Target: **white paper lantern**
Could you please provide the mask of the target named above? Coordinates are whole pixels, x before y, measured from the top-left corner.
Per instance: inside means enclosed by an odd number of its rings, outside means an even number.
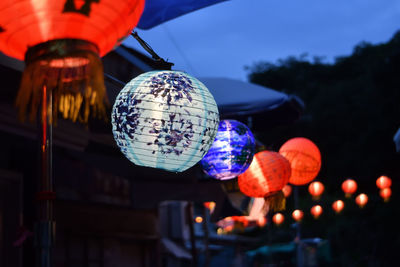
[[[217,106],[213,97],[206,87],[197,79],[185,73],[176,71],[152,71],[140,75],[129,82],[120,92],[115,101],[112,112],[112,124],[114,137],[123,154],[131,161],[137,165],[163,169],[170,171],[181,172],[195,165],[206,154],[214,140],[219,125],[219,115]]]

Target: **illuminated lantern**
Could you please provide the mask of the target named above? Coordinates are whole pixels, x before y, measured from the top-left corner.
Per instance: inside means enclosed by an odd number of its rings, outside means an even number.
[[[309,187],[308,188],[309,192],[312,196],[314,200],[318,200],[323,192],[324,190],[324,186],[321,182],[317,181],[310,183]]]
[[[267,220],[266,217],[262,216],[263,217],[259,217],[257,220],[257,224],[259,227],[263,227],[267,224]]]
[[[140,75],[133,79],[121,90],[117,97],[112,110],[112,129],[116,143],[127,158],[137,165],[162,169],[177,172],[184,171],[199,162],[208,151],[214,140],[217,131],[219,120],[219,114],[214,98],[205,86],[197,79],[185,73],[176,71],[152,71]]]
[[[263,197],[266,202],[266,206],[272,210],[280,210],[284,209],[285,199],[281,190],[287,184],[291,171],[289,162],[282,156],[279,153],[270,151],[262,151],[255,154],[252,162],[248,169],[242,174],[238,176],[238,184],[241,192],[248,196],[258,198]]]
[[[341,200],[335,200],[337,201],[333,202],[332,206],[333,210],[337,213],[339,213],[343,210],[344,206],[344,202]]]
[[[342,184],[342,190],[344,191],[346,198],[352,197],[351,196],[352,194],[356,192],[357,188],[357,183],[352,179],[346,179]]]
[[[382,189],[387,188],[391,186],[392,182],[390,178],[386,176],[381,176],[376,180],[376,184],[379,189]]]
[[[322,214],[323,210],[323,209],[320,205],[316,205],[312,207],[310,211],[312,215],[315,219],[318,219],[321,214]]]
[[[361,208],[362,208],[367,204],[368,200],[368,196],[366,194],[362,193],[358,195],[355,200],[356,204]]]
[[[210,213],[211,214],[212,214],[215,208],[216,204],[216,203],[212,201],[210,202],[204,202],[204,207],[208,209]]]
[[[203,222],[203,218],[201,216],[197,216],[195,219],[195,222],[198,223],[202,223]]]
[[[65,118],[87,122],[90,111],[95,115],[105,116],[105,105],[107,100],[103,77],[103,69],[100,58],[122,42],[125,37],[129,35],[141,16],[144,6],[144,0],[122,0],[117,3],[112,0],[103,0],[99,1],[89,0],[82,1],[68,0],[38,0],[22,1],[6,0],[0,2],[0,51],[11,57],[21,60],[25,60],[25,67],[16,101],[20,117],[23,121],[28,110],[32,121],[36,118],[37,111],[43,99],[52,99],[53,120],[59,110]]]
[[[380,190],[380,196],[383,198],[384,202],[388,202],[390,199],[392,192],[390,187],[386,187],[388,188],[384,188]]]
[[[222,120],[219,124],[218,131],[214,141],[208,152],[200,162],[204,171],[211,177],[221,180],[225,180],[234,178],[245,171],[249,166],[253,158],[255,151],[255,140],[253,134],[247,126],[240,122],[233,120]]]
[[[297,209],[292,212],[292,218],[297,222],[299,222],[303,219],[304,213],[302,210]]]
[[[290,184],[299,185],[303,185],[308,183],[314,179],[320,171],[321,165],[321,156],[320,152],[318,148],[311,140],[300,137],[296,137],[298,138],[293,138],[284,143],[279,150],[279,153],[285,157],[290,162],[291,166],[292,172],[289,182]]]
[[[291,185],[287,184],[283,187],[282,191],[285,197],[286,198],[287,198],[291,195],[292,191],[292,189]]]
[[[275,224],[279,226],[280,225],[283,223],[285,218],[283,214],[280,213],[276,213],[272,218],[272,219],[274,223]]]

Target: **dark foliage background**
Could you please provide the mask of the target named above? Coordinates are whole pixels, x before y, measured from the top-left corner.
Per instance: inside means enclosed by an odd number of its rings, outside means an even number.
[[[311,61],[304,57],[289,57],[276,63],[260,62],[248,67],[249,81],[290,94],[298,95],[305,103],[306,109],[301,119],[292,125],[281,126],[262,133],[257,133],[257,137],[271,150],[278,151],[281,145],[290,138],[300,136],[306,137],[314,141],[320,149],[322,156],[322,168],[317,179],[325,183],[325,193],[319,202],[313,201],[308,194],[307,186],[299,186],[299,207],[305,211],[305,218],[302,224],[302,237],[320,237],[330,241],[333,266],[393,266],[398,260],[398,248],[400,248],[400,232],[398,227],[400,218],[399,203],[400,155],[396,153],[393,137],[400,125],[400,31],[387,43],[375,45],[363,42],[356,46],[350,56],[337,58],[333,64],[325,63],[323,59],[316,57]],[[340,184],[348,177],[354,178],[359,184],[357,194],[363,192],[369,195],[370,202],[361,210],[354,202],[355,196],[345,200]],[[285,224],[281,228],[270,227],[269,242],[283,242],[293,238],[290,213],[293,209],[293,196],[288,199]],[[393,183],[392,188],[393,194],[390,202],[384,203],[380,197],[374,181],[381,175],[387,175],[392,178]],[[309,213],[311,206],[318,203],[323,206],[324,212],[320,219],[314,220]],[[334,214],[331,207],[332,202],[339,198],[345,201],[345,210],[340,214]]]

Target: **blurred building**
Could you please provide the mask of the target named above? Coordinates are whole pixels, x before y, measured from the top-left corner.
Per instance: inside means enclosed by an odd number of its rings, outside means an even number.
[[[53,252],[54,267],[76,267],[141,266],[145,267],[166,266],[187,266],[194,261],[204,262],[221,252],[227,247],[231,248],[235,260],[239,263],[244,255],[242,249],[256,243],[255,239],[234,236],[222,237],[215,234],[215,229],[197,230],[193,220],[194,209],[192,203],[202,203],[206,201],[216,201],[219,207],[214,216],[221,217],[228,216],[234,208],[229,203],[226,193],[217,181],[205,179],[198,165],[182,173],[170,173],[160,170],[135,166],[122,155],[114,142],[109,122],[93,120],[86,126],[59,119],[53,135],[53,164],[55,191],[57,195],[54,206],[54,214],[56,222],[56,237]],[[34,228],[37,204],[35,197],[40,170],[39,166],[40,160],[37,124],[18,121],[14,103],[24,63],[0,54],[0,75],[2,83],[0,93],[0,267],[31,267],[35,261]],[[152,59],[128,47],[120,46],[103,58],[104,71],[107,75],[106,86],[111,104],[124,84],[141,73],[158,68]],[[298,106],[287,104],[280,112],[296,118],[299,114]],[[222,257],[231,257],[229,253]]]

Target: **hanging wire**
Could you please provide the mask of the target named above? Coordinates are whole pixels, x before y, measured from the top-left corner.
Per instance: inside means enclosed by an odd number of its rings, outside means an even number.
[[[175,63],[165,61],[165,60],[158,55],[151,47],[148,43],[147,43],[140,37],[136,31],[133,31],[131,34],[139,43],[152,57],[158,65],[157,68],[163,70],[171,70],[171,68],[174,64]]]

